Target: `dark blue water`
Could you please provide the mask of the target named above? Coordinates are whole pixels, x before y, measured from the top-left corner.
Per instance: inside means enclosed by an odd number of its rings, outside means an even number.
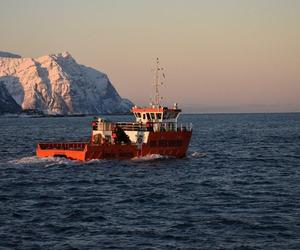
[[[194,132],[187,158],[181,159],[169,159],[154,157],[125,161],[95,161],[84,163],[57,158],[47,159],[38,159],[33,156],[36,142],[43,140],[75,140],[89,137],[91,117],[55,118],[0,118],[0,249],[300,249],[300,114],[221,114],[219,115],[184,115],[181,120],[194,123]]]

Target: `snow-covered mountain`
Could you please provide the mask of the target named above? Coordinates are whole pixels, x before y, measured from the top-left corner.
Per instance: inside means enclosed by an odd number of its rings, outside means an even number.
[[[47,55],[37,58],[20,58],[15,54],[0,52],[0,82],[4,83],[9,93],[23,109],[35,109],[40,110],[47,114],[86,114],[109,113],[126,113],[133,105],[129,100],[121,98],[111,83],[106,74],[89,67],[78,64],[68,52],[57,54]]]
[[[21,113],[22,109],[15,101],[12,97],[8,92],[5,86],[1,81],[0,83],[0,114],[11,113]]]

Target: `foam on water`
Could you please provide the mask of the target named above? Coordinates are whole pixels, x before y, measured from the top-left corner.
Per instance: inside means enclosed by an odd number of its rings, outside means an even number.
[[[8,161],[9,164],[20,165],[38,165],[42,164],[46,167],[56,166],[61,165],[75,165],[80,163],[80,162],[64,158],[58,157],[50,157],[40,158],[36,156],[28,156],[13,160]]]
[[[137,162],[142,161],[140,162],[147,161],[152,161],[165,159],[169,159],[173,158],[173,157],[161,155],[159,154],[152,154],[148,155],[140,157],[135,157],[130,160]]]
[[[100,163],[106,161],[105,159],[93,159],[88,161],[82,162],[81,163],[81,164],[85,164],[88,165]]]
[[[194,158],[200,158],[208,156],[207,155],[207,153],[201,152],[194,152],[189,155],[190,156]]]
[[[31,165],[29,166],[37,165],[41,165],[45,167],[62,166],[70,166],[87,165],[91,165],[100,163],[106,161],[102,159],[93,159],[89,161],[83,161],[73,160],[61,157],[48,157],[40,158],[36,156],[27,156],[17,159],[11,160],[6,163],[14,165],[26,166]]]
[[[58,166],[75,165],[81,165],[85,164],[87,165],[96,164],[104,161],[106,160],[100,159],[93,159],[89,161],[84,162],[80,161],[72,160],[66,158],[58,157],[50,157],[40,158],[36,156],[26,156],[21,158],[8,161],[7,163],[15,165],[42,165],[46,167]],[[174,157],[157,154],[152,154],[144,156],[131,158],[131,161],[138,162],[142,162],[153,161],[162,160],[173,159]],[[206,153],[200,152],[195,152],[188,154],[187,158],[188,157],[199,158],[206,157],[207,155]]]
[[[102,159],[94,159],[87,161],[83,161],[71,160],[66,158],[58,157],[46,157],[42,158],[35,156],[26,156],[24,157],[7,161],[8,164],[23,166],[31,166],[35,165],[47,167],[60,166],[69,166],[88,165],[92,165],[100,163],[107,161],[108,160]],[[144,162],[161,160],[172,159],[173,157],[156,154],[150,154],[152,155],[148,155],[140,157],[135,157],[131,159],[130,160],[130,161],[137,162]]]

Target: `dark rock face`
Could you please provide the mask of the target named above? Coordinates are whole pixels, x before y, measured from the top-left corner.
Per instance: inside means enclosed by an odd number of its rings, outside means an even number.
[[[21,56],[11,53],[7,52],[0,51],[0,57],[13,58],[21,58]]]
[[[13,114],[22,112],[22,109],[16,102],[13,98],[8,92],[5,86],[1,81],[0,84],[0,114],[11,113]]]

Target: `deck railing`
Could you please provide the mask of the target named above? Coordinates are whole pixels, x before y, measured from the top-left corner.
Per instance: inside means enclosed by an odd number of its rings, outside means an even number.
[[[67,150],[83,150],[85,148],[86,144],[87,143],[79,142],[63,142],[51,143],[43,142],[38,144],[41,149],[50,149]]]
[[[150,123],[148,126],[146,125],[147,124],[122,122],[123,123],[117,123],[116,125],[120,126],[123,130],[128,131],[152,131],[156,132],[167,131],[192,131],[192,124],[190,123],[183,123],[179,124],[173,123],[160,123],[162,122],[154,123]]]

